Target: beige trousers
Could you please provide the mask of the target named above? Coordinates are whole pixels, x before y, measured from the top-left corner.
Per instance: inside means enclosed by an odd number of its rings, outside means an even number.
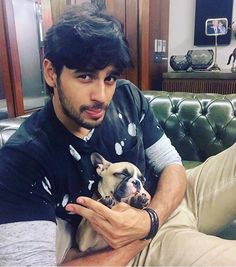
[[[213,236],[224,228],[228,224],[236,219],[236,144],[215,156],[210,158],[199,166],[187,171],[188,181],[187,191],[185,197],[180,205],[161,228],[158,232],[156,236],[144,250],[130,262],[130,266],[236,266],[236,240],[228,240]],[[70,243],[68,229],[63,225],[58,233],[59,236],[57,244],[58,263],[62,260],[64,255],[68,249]]]
[[[133,266],[236,266],[236,240],[228,240],[213,236],[219,232],[228,224],[236,219],[236,144],[215,156],[211,157],[201,165],[193,169],[187,170],[188,182],[186,195],[181,204],[159,231],[148,247],[141,252],[130,264]]]

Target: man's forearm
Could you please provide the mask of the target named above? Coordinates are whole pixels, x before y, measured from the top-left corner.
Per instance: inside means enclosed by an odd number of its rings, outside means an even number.
[[[108,251],[101,252],[95,253],[91,255],[82,257],[63,263],[61,266],[127,266],[131,259],[133,259],[138,253],[142,251],[149,242],[145,241],[137,240],[128,245],[125,246],[117,249],[112,249]]]
[[[186,176],[185,171],[183,166],[177,164],[173,164],[166,167],[161,174],[156,193],[155,194],[150,205],[150,207],[154,209],[157,213],[159,218],[159,222],[160,226],[162,225],[171,214],[178,206],[182,200],[185,193],[186,187]]]

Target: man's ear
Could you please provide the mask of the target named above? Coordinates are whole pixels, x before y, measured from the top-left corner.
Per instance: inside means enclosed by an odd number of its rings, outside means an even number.
[[[44,77],[47,84],[51,87],[55,87],[57,83],[57,76],[54,69],[52,64],[50,60],[46,59],[43,60],[43,65]]]

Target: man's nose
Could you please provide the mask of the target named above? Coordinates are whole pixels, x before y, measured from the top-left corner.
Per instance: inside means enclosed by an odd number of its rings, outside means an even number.
[[[95,84],[95,88],[94,86],[91,96],[91,100],[103,103],[106,102],[106,86],[104,82],[105,81],[99,81]]]

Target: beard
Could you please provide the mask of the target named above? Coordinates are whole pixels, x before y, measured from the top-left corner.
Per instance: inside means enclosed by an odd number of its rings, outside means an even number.
[[[105,111],[107,110],[108,106],[98,102],[96,102],[92,105],[89,106],[85,105],[81,105],[79,109],[74,108],[71,102],[65,95],[60,85],[60,83],[58,83],[58,94],[62,109],[63,113],[73,121],[77,124],[77,126],[85,128],[90,130],[101,125],[103,119],[93,120],[88,121],[82,117],[83,112],[87,110],[92,108],[95,109],[102,109]]]

